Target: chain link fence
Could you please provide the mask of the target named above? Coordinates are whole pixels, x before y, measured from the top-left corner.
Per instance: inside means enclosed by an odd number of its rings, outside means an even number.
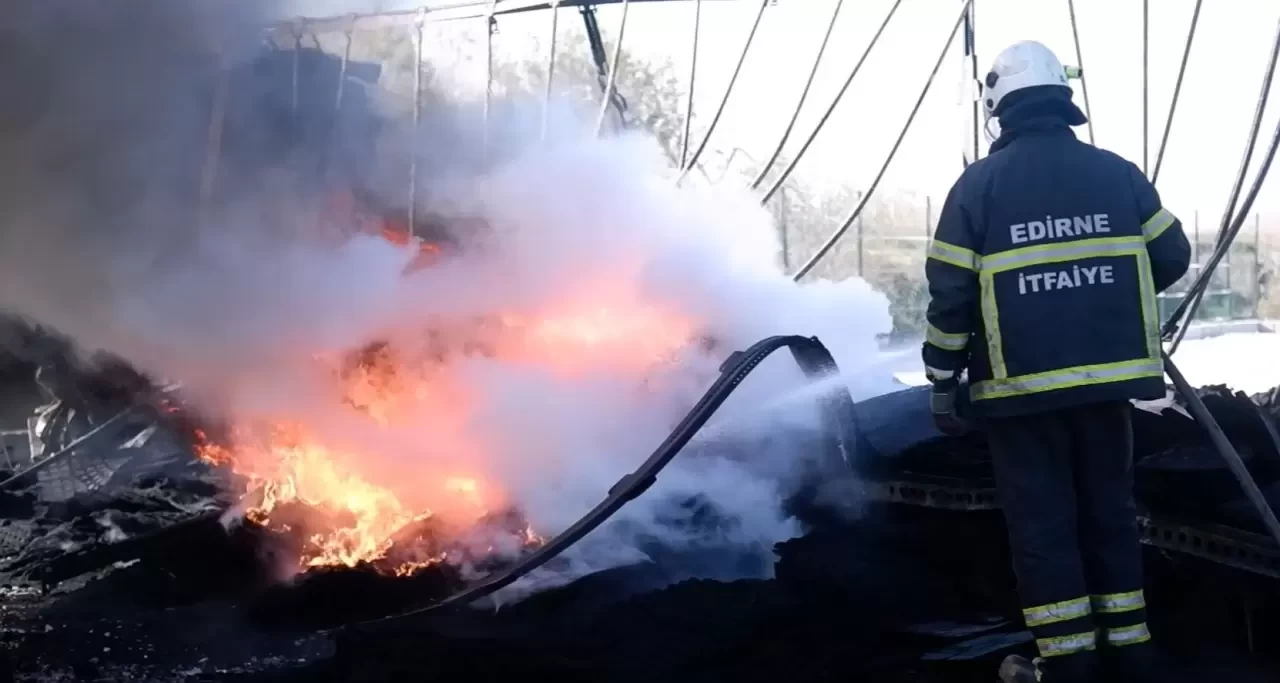
[[[814,268],[810,277],[834,279],[861,277],[888,297],[895,327],[890,337],[902,340],[922,337],[929,298],[924,275],[925,260],[942,202],[940,198],[909,195],[872,200],[823,262]],[[1196,320],[1209,321],[1280,318],[1280,283],[1272,278],[1280,264],[1280,243],[1275,238],[1277,225],[1267,225],[1257,213],[1247,223],[1216,270],[1197,311]],[[801,204],[784,196],[772,203],[787,271],[793,271],[807,260],[837,226],[843,224],[861,196],[855,193]],[[1162,320],[1177,307],[1188,287],[1212,255],[1218,225],[1202,225],[1198,211],[1184,219],[1184,229],[1193,246],[1192,264],[1186,275],[1159,297]]]

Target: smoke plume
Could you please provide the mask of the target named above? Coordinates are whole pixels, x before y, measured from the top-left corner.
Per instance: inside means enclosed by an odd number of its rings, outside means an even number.
[[[351,466],[416,510],[425,506],[447,517],[448,474],[466,471],[524,514],[534,531],[549,536],[568,526],[656,447],[714,377],[724,356],[771,334],[816,335],[831,349],[858,393],[879,392],[881,379],[858,374],[876,354],[875,335],[889,330],[887,302],[860,280],[797,286],[781,271],[771,217],[745,192],[677,187],[655,143],[639,133],[593,140],[590,116],[558,115],[550,143],[537,142],[541,111],[512,103],[482,151],[474,110],[465,104],[435,114],[418,135],[423,208],[449,225],[454,246],[431,267],[406,271],[416,254],[325,213],[332,188],[342,184],[383,197],[405,197],[407,159],[351,151],[339,165],[332,150],[364,125],[325,118],[313,139],[298,131],[298,119],[332,108],[332,90],[291,96],[288,77],[232,83],[214,195],[200,195],[220,74],[255,60],[257,17],[245,12],[199,11],[190,3],[8,2],[0,69],[9,88],[0,105],[0,309],[56,330],[72,339],[85,358],[105,351],[156,377],[185,382],[187,398],[207,414],[234,422],[290,418],[335,451],[360,454]],[[799,532],[781,505],[806,452],[776,434],[814,428],[809,400],[769,407],[805,385],[788,359],[775,359],[746,381],[690,456],[678,458],[654,488],[525,590],[646,556],[650,549],[732,545],[768,553],[772,544]],[[314,359],[349,354],[384,340],[411,358],[449,351],[424,380],[437,393],[408,420],[380,428],[342,402]],[[456,353],[496,319],[528,332],[515,341],[498,330],[490,353]],[[565,312],[590,317],[608,333],[543,324]],[[273,155],[268,148],[283,135],[295,144]]]

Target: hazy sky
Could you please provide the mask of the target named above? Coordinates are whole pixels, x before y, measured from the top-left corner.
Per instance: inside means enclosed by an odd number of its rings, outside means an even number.
[[[1188,217],[1198,207],[1203,225],[1215,225],[1239,163],[1280,13],[1280,4],[1263,0],[1205,2],[1159,183],[1167,207]],[[962,6],[961,0],[902,0],[902,5],[841,104],[796,171],[808,182],[867,186],[882,163],[920,91]],[[726,151],[739,147],[759,159],[769,155],[791,116],[836,0],[779,0],[769,8],[710,148]],[[1142,165],[1142,0],[1076,0],[1076,9],[1097,142]],[[968,110],[960,105],[964,68],[958,35],[912,128],[882,184],[882,191],[904,190],[942,195],[958,174]],[[1076,63],[1066,0],[976,0],[976,27],[980,74],[1000,49],[1017,40],[1034,39],[1048,44],[1066,64]],[[695,119],[708,122],[721,98],[759,4],[758,0],[707,0],[702,3],[702,29],[695,97]],[[835,31],[789,149],[794,151],[828,105],[894,0],[849,0],[844,3]],[[1195,0],[1150,1],[1150,154],[1153,165]],[[676,1],[632,3],[625,38],[626,49],[648,59],[672,59],[681,75],[689,69],[694,2]],[[545,46],[550,24],[546,11],[500,17],[496,49],[502,52],[528,52]],[[1255,160],[1262,155],[1280,113],[1279,91],[1264,121]],[[621,12],[617,5],[602,7],[597,15],[607,38],[616,32]],[[315,13],[336,13],[359,0],[312,0],[304,6]],[[1271,181],[1256,205],[1264,214],[1280,212],[1280,194]],[[575,9],[562,9],[560,29],[581,32],[581,21]],[[405,0],[381,0],[383,8],[413,6]]]

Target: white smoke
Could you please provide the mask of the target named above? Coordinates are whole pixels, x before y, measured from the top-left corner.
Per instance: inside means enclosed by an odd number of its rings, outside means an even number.
[[[239,421],[290,415],[301,418],[327,443],[362,454],[368,477],[411,499],[430,500],[438,483],[405,478],[405,472],[473,469],[500,488],[540,534],[551,536],[575,521],[650,454],[711,382],[723,357],[770,335],[816,335],[832,351],[856,394],[877,393],[888,381],[868,371],[877,351],[875,336],[890,329],[887,300],[860,280],[795,285],[781,270],[772,219],[746,191],[678,187],[654,143],[640,134],[594,140],[575,127],[554,131],[549,145],[525,141],[500,151],[505,159],[482,174],[438,162],[428,182],[432,203],[456,218],[477,219],[481,233],[460,235],[463,249],[434,267],[402,275],[413,254],[371,235],[336,241],[318,239],[310,226],[318,198],[262,183],[197,230],[191,227],[194,207],[167,195],[163,167],[137,149],[143,141],[172,152],[168,138],[201,141],[204,128],[172,112],[177,103],[200,111],[179,69],[150,80],[129,73],[134,88],[105,104],[71,91],[47,104],[109,110],[121,122],[131,110],[150,106],[157,127],[171,114],[185,127],[130,128],[113,136],[91,117],[15,132],[29,148],[103,138],[93,162],[72,175],[52,163],[0,184],[7,203],[0,240],[0,308],[67,333],[84,352],[107,351],[160,378],[184,381],[188,397],[209,413]],[[458,395],[441,406],[466,405],[462,423],[425,412],[410,426],[379,430],[339,403],[313,361],[314,354],[346,354],[384,338],[407,347],[423,344],[424,330],[460,321],[539,311],[582,293],[606,295],[619,284],[620,307],[650,303],[695,322],[697,334],[716,340],[711,354],[689,347],[672,363],[641,375],[587,359],[572,373],[517,360],[473,355],[448,361]],[[785,352],[760,367],[727,404],[708,433],[748,435],[759,446],[712,448],[705,437],[693,456],[676,458],[655,487],[574,550],[564,562],[533,577],[518,592],[643,557],[646,542],[678,547],[728,544],[768,551],[800,530],[781,508],[794,474],[811,454],[797,444],[763,443],[763,438],[789,429],[814,430],[812,402],[791,402],[789,411],[765,408],[806,385]],[[69,73],[89,69],[109,81],[114,50],[145,67],[160,60],[139,58],[128,41],[113,41],[94,64],[69,63]],[[709,528],[691,523],[675,502],[698,497],[727,521]],[[457,127],[427,127],[422,146],[458,149]],[[506,144],[539,128],[534,117],[509,116],[509,129],[493,133]],[[88,188],[115,202],[71,201]],[[627,333],[642,344],[651,330],[641,327]]]
[[[796,285],[781,269],[772,217],[746,191],[675,187],[670,169],[647,137],[631,135],[598,141],[578,138],[549,147],[531,145],[495,172],[458,188],[451,200],[481,216],[498,235],[491,247],[403,282],[410,305],[396,314],[401,321],[440,313],[482,315],[561,297],[638,262],[633,283],[644,301],[662,304],[698,320],[700,333],[718,341],[720,350],[712,356],[691,353],[649,385],[650,393],[639,398],[633,378],[614,375],[606,365],[587,376],[565,378],[543,369],[485,359],[470,360],[465,373],[482,398],[473,428],[492,436],[487,470],[497,474],[537,530],[554,533],[575,521],[657,446],[715,376],[715,366],[728,352],[772,335],[818,336],[832,351],[859,396],[883,390],[885,377],[863,374],[878,352],[874,336],[890,328],[886,299],[859,280]],[[572,550],[570,559],[512,589],[517,593],[642,557],[635,547],[640,538],[678,547],[728,543],[769,553],[773,544],[799,533],[799,526],[780,509],[792,474],[812,456],[799,442],[777,446],[747,438],[749,452],[730,459],[701,453],[676,459],[647,494],[625,507],[609,525]],[[765,408],[806,383],[785,352],[765,363],[736,393],[716,420],[742,435],[765,437],[781,429],[814,430],[812,400],[782,410]],[[691,525],[671,525],[672,502],[700,496],[731,522],[710,532]]]

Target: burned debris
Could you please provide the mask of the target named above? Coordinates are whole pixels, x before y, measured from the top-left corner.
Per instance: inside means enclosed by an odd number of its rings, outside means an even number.
[[[502,608],[461,609],[404,619],[381,618],[444,599],[505,564],[481,554],[465,565],[429,562],[411,572],[396,546],[455,553],[427,521],[402,528],[380,560],[306,568],[292,577],[306,535],[290,535],[288,506],[255,520],[233,471],[199,455],[201,421],[144,379],[115,368],[109,377],[45,363],[8,363],[6,395],[25,395],[6,416],[9,481],[0,496],[4,625],[0,657],[26,681],[67,674],[79,680],[399,680],[467,671],[484,675],[539,672],[571,680],[714,680],[785,673],[803,681],[865,675],[881,681],[987,681],[993,658],[1028,639],[1019,624],[998,511],[979,493],[990,486],[981,439],[944,439],[930,427],[924,396],[912,388],[860,403],[855,416],[864,510],[854,522],[814,516],[803,537],[778,545],[771,579],[714,581],[733,556],[732,548],[653,549],[647,561],[600,572]],[[1236,681],[1262,680],[1244,649],[1272,629],[1280,553],[1265,536],[1193,423],[1172,401],[1140,411],[1136,420],[1139,495],[1149,546],[1155,625],[1172,638],[1195,638],[1199,657],[1235,649]],[[1275,391],[1252,397],[1210,386],[1201,393],[1268,493],[1275,496],[1277,449],[1271,434],[1280,413]],[[720,523],[712,509],[691,516],[672,508],[677,523]],[[510,513],[485,522],[509,530],[522,527],[520,516]],[[130,418],[102,427],[128,401],[136,402]],[[1184,632],[1192,614],[1218,632]],[[1238,632],[1242,608],[1253,614],[1248,631]],[[1175,596],[1193,585],[1196,599]]]

